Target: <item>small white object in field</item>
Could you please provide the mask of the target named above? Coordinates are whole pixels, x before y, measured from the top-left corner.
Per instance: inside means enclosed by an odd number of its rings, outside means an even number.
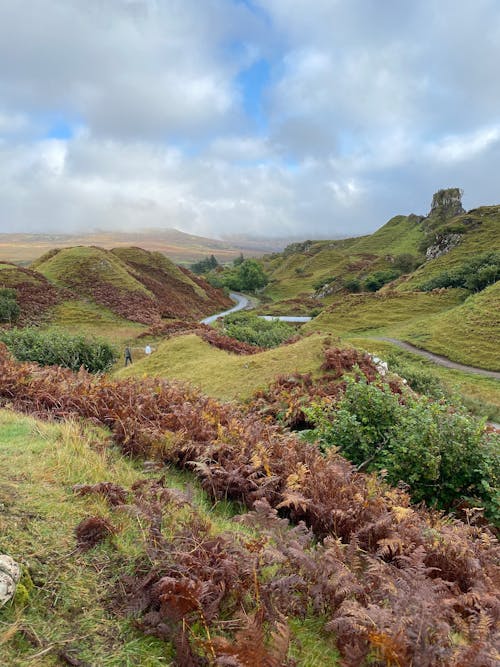
[[[10,556],[1,554],[0,557],[0,607],[10,600],[14,595],[21,573],[20,567]]]

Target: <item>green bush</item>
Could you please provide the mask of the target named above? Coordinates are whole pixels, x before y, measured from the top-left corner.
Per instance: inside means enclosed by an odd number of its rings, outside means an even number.
[[[348,379],[345,394],[333,408],[316,405],[306,410],[306,414],[315,426],[314,433],[323,451],[336,446],[343,455],[363,470],[385,470],[387,482],[396,485],[402,480],[408,485],[414,502],[424,501],[429,505],[448,510],[452,509],[460,500],[467,499],[484,506],[490,519],[494,521],[500,520],[500,493],[499,482],[500,460],[498,435],[484,433],[484,423],[469,416],[463,410],[442,401],[437,402],[408,392],[402,397],[392,394],[389,387]]]
[[[447,392],[443,385],[440,381],[431,371],[414,364],[402,360],[396,355],[388,355],[387,362],[390,369],[406,380],[411,389],[421,394],[434,398],[443,398],[447,396]]]
[[[238,312],[225,317],[223,325],[224,333],[240,341],[267,348],[275,347],[292,337],[295,333],[295,328],[288,323],[277,320],[273,320],[267,321],[253,314]]]
[[[14,289],[6,288],[0,288],[0,322],[5,322],[12,323],[16,321],[20,313],[20,309],[16,299],[16,292]]]
[[[496,252],[491,252],[476,257],[464,263],[457,268],[442,272],[419,287],[424,291],[429,291],[439,288],[464,288],[474,292],[478,292],[490,285],[495,283],[500,277],[500,253]]]
[[[116,352],[112,346],[105,341],[87,340],[82,336],[74,336],[61,332],[44,332],[34,328],[26,328],[0,332],[0,341],[6,344],[18,361],[32,361],[42,365],[57,365],[66,367],[77,372],[82,366],[87,370],[94,373],[106,371],[112,366],[117,357]]]
[[[400,275],[400,272],[395,270],[387,270],[383,271],[378,271],[373,273],[366,277],[364,281],[364,288],[369,291],[374,292],[378,291],[382,286],[396,278]]]
[[[361,291],[361,287],[362,287],[359,279],[356,278],[352,278],[345,281],[344,284],[345,289],[352,293],[357,293]]]

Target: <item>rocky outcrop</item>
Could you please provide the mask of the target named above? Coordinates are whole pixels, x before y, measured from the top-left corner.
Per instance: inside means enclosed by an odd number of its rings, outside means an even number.
[[[441,189],[433,195],[431,210],[428,217],[440,217],[446,219],[465,213],[465,211],[462,205],[462,199],[463,191],[459,188]]]
[[[436,239],[434,243],[426,249],[426,260],[432,260],[445,254],[458,245],[463,235],[456,233],[451,233],[444,235],[436,235]]]

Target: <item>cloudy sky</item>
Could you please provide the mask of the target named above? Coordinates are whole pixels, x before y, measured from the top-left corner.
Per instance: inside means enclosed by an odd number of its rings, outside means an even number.
[[[443,187],[463,187],[465,208],[500,202],[500,1],[487,0],[0,0],[0,232],[41,232],[170,227],[211,236],[238,233],[261,235],[320,237],[371,232],[396,213],[427,213],[433,191]]]

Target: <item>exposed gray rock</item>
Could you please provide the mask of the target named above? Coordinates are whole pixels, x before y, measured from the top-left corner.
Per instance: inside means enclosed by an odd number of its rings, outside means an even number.
[[[452,233],[442,236],[437,234],[435,243],[426,249],[426,260],[436,259],[438,257],[445,254],[458,245],[462,237],[462,234]]]
[[[0,555],[0,607],[7,603],[14,595],[20,578],[21,572],[20,567],[9,555]]]
[[[440,216],[447,219],[466,212],[465,211],[461,202],[463,191],[459,188],[441,189],[433,195],[433,197],[429,217],[435,217]]]

